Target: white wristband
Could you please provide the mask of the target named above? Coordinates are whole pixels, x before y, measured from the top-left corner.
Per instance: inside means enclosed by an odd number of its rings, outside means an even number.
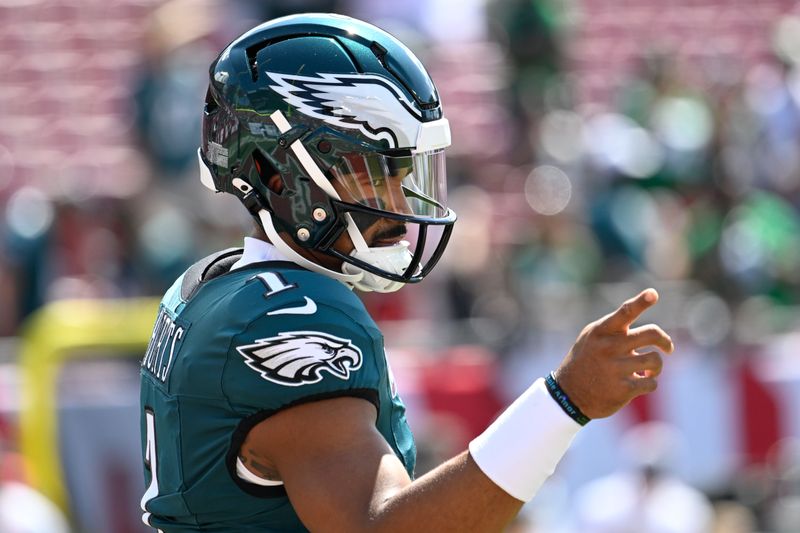
[[[581,426],[562,410],[547,390],[544,379],[540,378],[518,398],[480,435],[470,442],[469,451],[480,470],[497,485],[516,499],[527,502],[533,498],[547,477],[551,475]]]

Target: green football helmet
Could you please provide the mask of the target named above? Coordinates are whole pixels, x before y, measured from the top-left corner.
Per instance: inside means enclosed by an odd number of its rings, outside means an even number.
[[[365,290],[388,292],[424,278],[441,258],[457,215],[446,206],[445,148],[450,145],[450,129],[432,80],[419,60],[403,44],[383,30],[362,21],[334,14],[303,14],[271,20],[240,36],[224,49],[211,66],[199,155],[202,182],[212,190],[236,195],[259,222],[276,248],[290,260]],[[381,218],[395,221],[416,243],[395,239],[384,246],[369,246],[362,232]],[[324,253],[343,261],[341,271],[332,271],[296,252],[284,239],[291,239],[296,246]],[[351,253],[343,253],[332,245],[346,232],[355,247]]]

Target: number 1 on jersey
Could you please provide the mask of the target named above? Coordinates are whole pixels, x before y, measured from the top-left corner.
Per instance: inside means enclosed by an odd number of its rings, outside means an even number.
[[[250,279],[258,278],[266,286],[267,291],[264,295],[265,299],[273,295],[280,292],[297,287],[297,285],[293,283],[287,283],[285,279],[278,273],[274,272],[262,272]]]
[[[146,508],[146,504],[158,495],[159,489],[157,475],[157,457],[156,448],[155,417],[153,411],[147,408],[145,410],[146,434],[146,445],[144,459],[145,464],[151,472],[151,478],[150,483],[141,499],[141,508],[144,512],[142,516],[142,520],[144,524],[150,526],[149,520],[151,515]]]

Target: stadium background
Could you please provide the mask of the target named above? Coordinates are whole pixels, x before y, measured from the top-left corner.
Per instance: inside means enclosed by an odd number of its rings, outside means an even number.
[[[418,438],[421,471],[462,448],[510,398],[559,361],[582,326],[645,286],[658,287],[663,301],[647,317],[664,325],[677,341],[656,394],[585,428],[555,474],[515,526],[519,531],[576,532],[800,531],[800,78],[800,6],[786,0],[434,0],[422,1],[1,0],[0,5],[0,373],[0,516],[9,512],[8,487],[25,481],[62,506],[75,532],[141,532],[137,508],[143,488],[137,411],[139,342],[145,343],[152,301],[132,311],[123,307],[128,298],[159,295],[189,263],[211,251],[238,244],[249,223],[234,200],[210,196],[197,182],[195,158],[207,64],[228,40],[258,21],[297,11],[334,11],[364,18],[393,32],[418,53],[437,81],[454,134],[449,164],[451,202],[461,216],[445,261],[425,283],[388,296],[364,297],[386,334],[390,356]],[[10,513],[47,516],[46,506],[33,498]],[[47,397],[57,401],[53,419],[48,412]]]

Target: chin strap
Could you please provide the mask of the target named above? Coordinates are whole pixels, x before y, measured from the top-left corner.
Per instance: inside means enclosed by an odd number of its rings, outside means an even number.
[[[296,264],[312,271],[320,273],[347,284],[354,285],[359,281],[362,275],[357,273],[351,274],[337,272],[326,268],[302,256],[286,243],[279,235],[273,224],[270,213],[264,209],[257,211],[260,222],[271,243],[288,259]]]
[[[390,280],[364,270],[347,262],[343,262],[341,273],[324,267],[304,257],[287,244],[279,235],[273,224],[271,216],[267,210],[262,209],[257,213],[262,226],[269,239],[279,252],[296,264],[310,270],[330,277],[365,292],[378,292],[385,293],[398,291],[405,283]],[[368,247],[360,233],[356,230],[358,237],[358,244],[350,255],[388,272],[396,274],[402,274],[411,262],[412,256],[408,250],[409,242],[401,241],[392,246],[384,247]],[[348,227],[356,227],[352,221],[348,219]],[[345,216],[350,217],[349,213]]]

